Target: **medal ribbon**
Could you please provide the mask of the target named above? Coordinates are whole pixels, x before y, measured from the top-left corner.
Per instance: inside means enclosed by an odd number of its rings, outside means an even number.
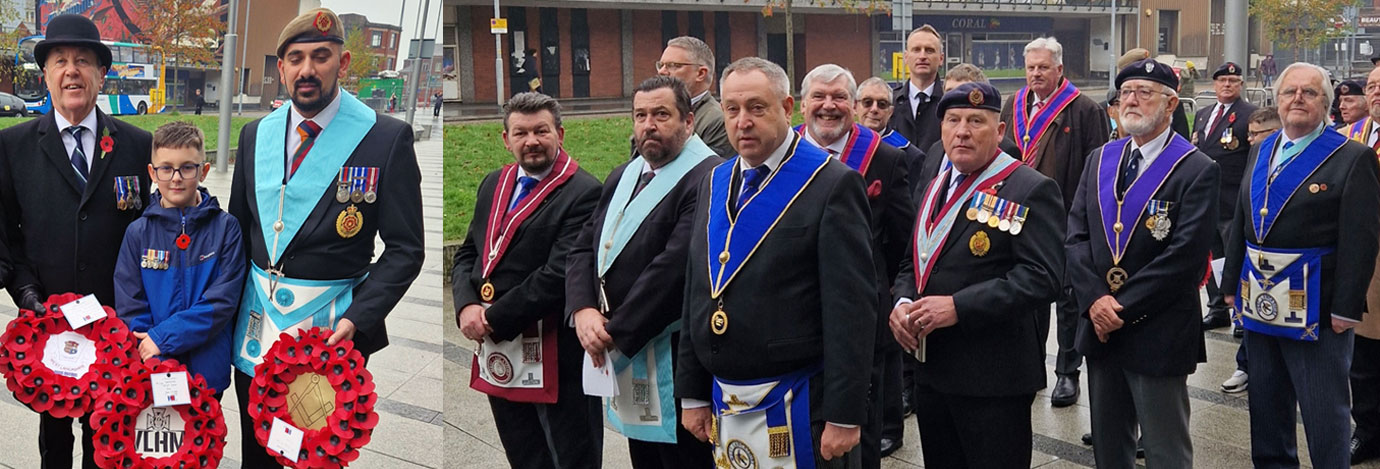
[[[739,209],[737,217],[730,217],[730,205],[736,202],[730,196],[730,188],[738,171],[739,157],[728,160],[715,168],[709,178],[710,195],[707,228],[707,259],[712,298],[718,298],[797,198],[831,159],[827,152],[796,137],[779,168],[764,180],[758,192]],[[728,253],[727,262],[720,262],[721,253]]]
[[[574,175],[579,167],[578,163],[569,156],[562,148],[553,163],[554,171],[531,189],[530,194],[519,203],[511,212],[507,209],[514,194],[518,168],[516,162],[505,165],[500,174],[492,200],[485,232],[485,255],[481,256],[482,268],[482,277],[487,279],[503,256],[512,239],[509,235],[531,215],[545,198]]]
[[[338,177],[338,187],[348,187],[350,183],[350,172],[352,169],[352,167],[345,167],[340,170]]]
[[[115,179],[115,189],[117,196],[117,201],[121,202],[125,202],[129,200],[129,183],[127,178],[122,176]]]
[[[350,167],[351,177],[351,192],[352,196],[355,194],[363,194],[364,190],[365,168],[361,167]]]
[[[379,174],[379,167],[366,167],[367,175],[365,193],[369,193],[371,192],[376,193]]]
[[[944,201],[940,189],[948,179],[953,168],[947,168],[929,183],[913,235],[913,259],[917,289],[917,294],[923,292],[934,263],[957,218],[961,201],[969,199],[975,193],[993,186],[1007,177],[1019,167],[1022,163],[1000,151],[992,162],[975,177],[966,178],[954,191],[957,196]],[[938,218],[931,219],[935,204],[944,203]]]
[[[1034,116],[1029,116],[1027,111],[1029,98],[1032,94],[1028,86],[1022,87],[1016,95],[1013,107],[1013,115],[1014,139],[1021,152],[1021,160],[1028,165],[1035,165],[1035,153],[1041,139],[1056,116],[1080,94],[1078,88],[1069,81],[1065,79],[1062,84]]]
[[[1314,137],[1306,137],[1289,150],[1277,150],[1283,133],[1276,132],[1265,139],[1250,174],[1250,214],[1257,242],[1263,243],[1276,218],[1302,184],[1333,154],[1347,142],[1347,138],[1339,133],[1324,129]],[[1271,169],[1275,151],[1279,151],[1287,160],[1276,170]],[[1264,215],[1259,214],[1261,209],[1268,209]]]
[[[840,161],[861,174],[866,174],[876,150],[883,140],[879,135],[871,129],[855,123],[854,128],[843,150],[839,155]],[[805,133],[805,127],[803,123],[794,129],[803,137]]]
[[[1170,131],[1169,140],[1159,156],[1154,159],[1129,186],[1120,204],[1115,194],[1122,161],[1131,142],[1130,137],[1113,141],[1103,146],[1097,162],[1097,186],[1100,217],[1103,225],[1104,236],[1112,256],[1113,265],[1117,265],[1124,254],[1135,231],[1152,197],[1161,187],[1179,163],[1196,150],[1194,146],[1176,134]],[[1119,233],[1113,228],[1119,222],[1124,230]]]

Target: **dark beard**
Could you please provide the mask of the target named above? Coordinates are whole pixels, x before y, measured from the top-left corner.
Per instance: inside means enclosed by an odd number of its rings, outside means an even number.
[[[301,113],[315,113],[320,111],[332,102],[339,91],[338,84],[330,89],[328,93],[322,86],[319,80],[315,80],[319,90],[317,98],[312,100],[307,100],[299,97],[295,91],[296,86],[294,86],[294,92],[291,97],[294,107]]]

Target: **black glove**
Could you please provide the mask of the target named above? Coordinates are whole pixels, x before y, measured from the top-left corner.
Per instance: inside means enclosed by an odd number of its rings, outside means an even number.
[[[35,312],[41,316],[48,312],[43,303],[43,296],[39,291],[38,285],[32,284],[19,287],[18,303],[17,306],[22,309],[27,309]]]

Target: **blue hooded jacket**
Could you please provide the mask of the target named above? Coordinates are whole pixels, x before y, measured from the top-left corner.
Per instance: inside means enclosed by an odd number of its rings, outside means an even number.
[[[154,192],[141,218],[129,225],[125,233],[115,272],[115,310],[131,331],[146,332],[160,349],[162,358],[172,358],[185,365],[190,372],[202,375],[214,392],[223,391],[229,386],[232,356],[232,324],[244,286],[246,268],[240,226],[235,217],[221,209],[216,199],[203,188],[199,188],[202,200],[198,206],[182,209],[161,207],[161,193]],[[150,251],[166,253],[167,268],[143,267],[141,262]],[[178,249],[176,239],[185,231],[192,241],[186,250]]]

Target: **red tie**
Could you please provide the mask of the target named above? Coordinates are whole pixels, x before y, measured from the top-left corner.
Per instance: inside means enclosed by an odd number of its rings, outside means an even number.
[[[1217,111],[1214,116],[1210,123],[1211,127],[1208,127],[1209,137],[1213,131],[1220,122],[1225,110],[1226,106],[1219,103],[1217,107]]]
[[[314,143],[314,140],[321,130],[320,126],[311,120],[304,120],[296,128],[301,140],[294,154],[289,176],[293,175],[301,164],[305,156],[310,150]]]

